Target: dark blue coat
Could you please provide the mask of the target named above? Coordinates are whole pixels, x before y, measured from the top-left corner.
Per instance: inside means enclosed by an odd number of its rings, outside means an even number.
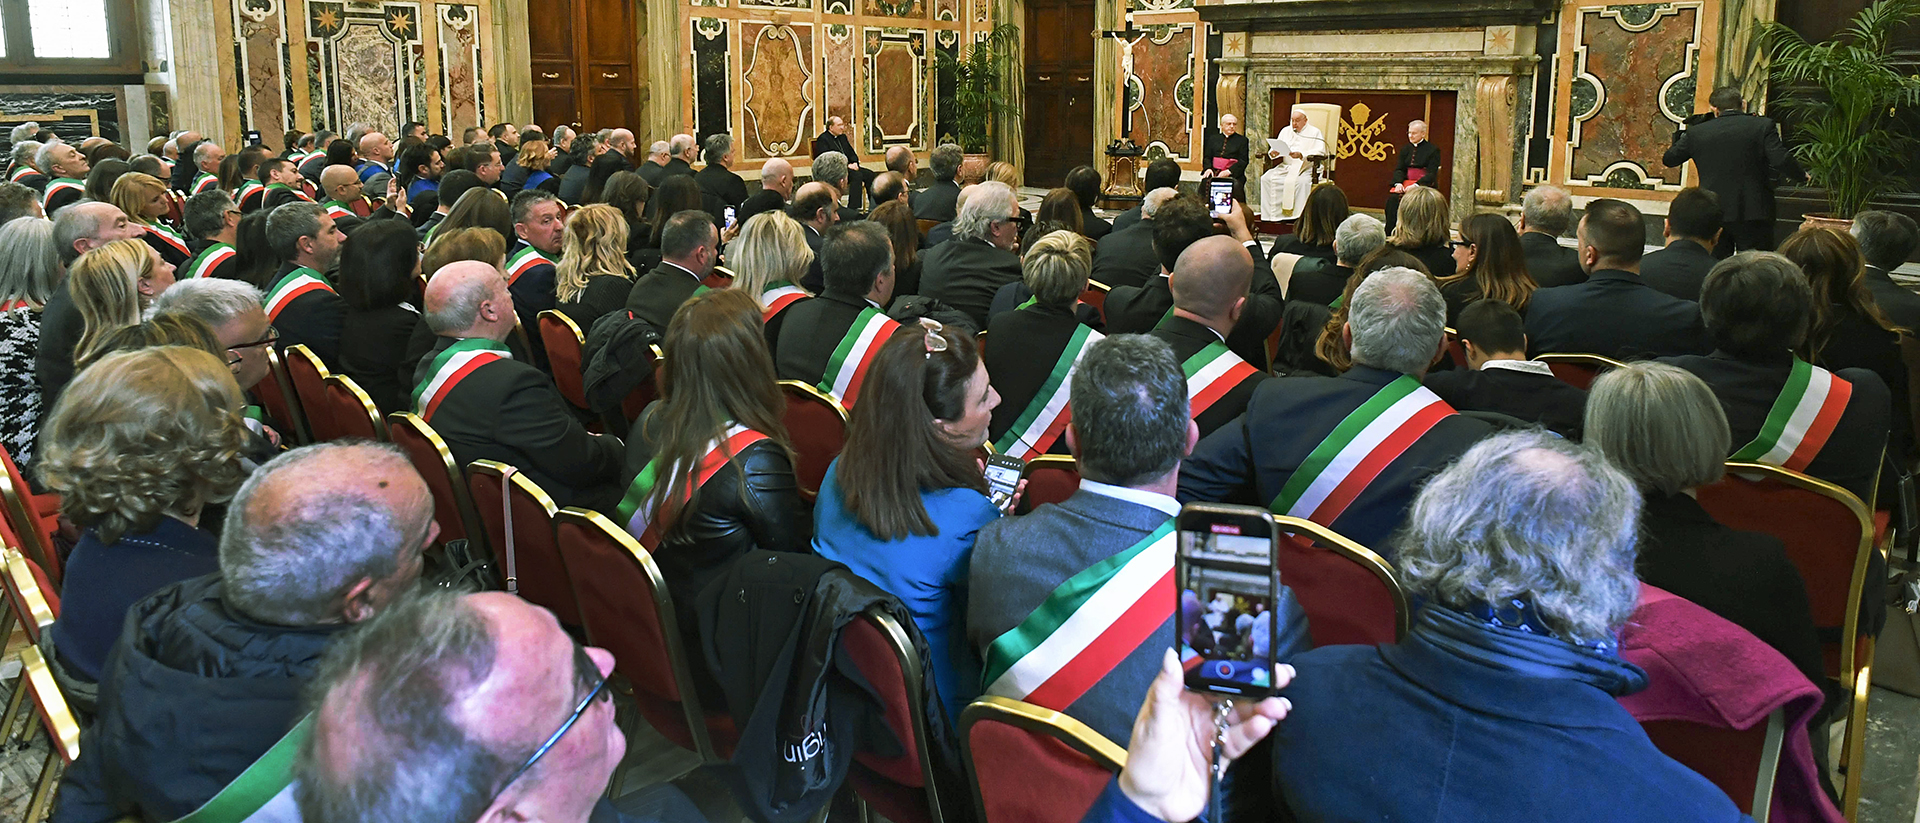
[[[1707,353],[1711,347],[1697,304],[1662,293],[1631,272],[1616,270],[1595,270],[1584,283],[1539,289],[1531,296],[1525,318],[1530,353],[1590,353],[1625,360]]]

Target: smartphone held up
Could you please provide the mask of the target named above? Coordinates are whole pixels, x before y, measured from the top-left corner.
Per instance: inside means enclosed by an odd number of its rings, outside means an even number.
[[[1174,572],[1177,601],[1173,641],[1182,661],[1188,689],[1260,700],[1273,693],[1276,662],[1273,642],[1281,627],[1274,626],[1276,598],[1281,586],[1275,557],[1278,532],[1271,512],[1255,507],[1195,503],[1183,507],[1177,521],[1178,538]]]

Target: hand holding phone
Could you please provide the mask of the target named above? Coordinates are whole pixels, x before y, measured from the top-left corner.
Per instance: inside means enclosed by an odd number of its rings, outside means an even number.
[[[1278,531],[1271,512],[1255,507],[1197,503],[1183,507],[1177,521],[1177,554],[1175,559],[1176,603],[1173,644],[1180,655],[1188,689],[1258,699],[1271,695],[1276,687],[1273,639],[1281,632],[1274,623],[1280,586],[1276,557]]]
[[[1216,178],[1209,181],[1208,195],[1212,214],[1217,217],[1224,217],[1232,211],[1232,205],[1233,181],[1229,178]]]
[[[993,454],[984,461],[983,470],[989,485],[989,495],[996,508],[1010,512],[1013,505],[1017,503],[1020,494],[1025,462],[1021,459],[1001,454]]]

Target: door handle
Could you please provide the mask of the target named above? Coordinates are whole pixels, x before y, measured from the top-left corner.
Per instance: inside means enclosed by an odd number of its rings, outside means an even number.
[[[1038,75],[1036,80],[1044,82],[1052,80],[1050,75]]]
[[[560,79],[560,74],[556,72],[542,72],[541,75],[543,79]]]
[[[1075,78],[1077,82],[1086,82],[1090,81],[1090,77],[1085,76],[1081,76]]]
[[[618,79],[619,75],[617,72],[615,73],[602,72],[601,75],[604,79]]]

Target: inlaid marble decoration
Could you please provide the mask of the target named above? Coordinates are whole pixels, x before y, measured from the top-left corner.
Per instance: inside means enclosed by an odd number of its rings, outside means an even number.
[[[957,81],[952,74],[935,70],[934,76],[934,107],[933,132],[938,142],[954,142],[952,135],[955,128],[955,100]],[[956,59],[960,57],[960,32],[948,30],[933,31],[934,49]]]
[[[923,18],[927,16],[927,8],[923,0],[862,0],[864,13],[868,15],[907,18]]]
[[[415,62],[420,46],[419,5],[406,2],[391,2],[376,6],[329,2],[306,3],[308,79],[312,126],[340,130],[362,121],[383,130],[395,130],[401,122],[419,119]]]
[[[871,28],[864,29],[864,71],[869,80],[866,90],[866,151],[877,152],[892,144],[905,144],[919,151],[927,148],[927,79],[929,67],[925,29]]]
[[[1703,5],[1695,0],[1673,2],[1572,8],[1565,16],[1574,48],[1562,57],[1569,65],[1562,67],[1566,145],[1565,178],[1569,184],[1604,188],[1675,191],[1685,183],[1684,168],[1666,168],[1660,159],[1681,119],[1692,113],[1698,91]]]
[[[697,135],[704,135],[731,130],[729,100],[730,83],[729,76],[729,20],[701,17],[690,20],[692,75],[690,79],[692,111]]]
[[[742,55],[741,96],[743,159],[752,160],[807,153],[810,145],[802,145],[815,132],[813,100],[813,27],[747,22],[741,26]]]
[[[267,145],[277,151],[281,149],[285,131],[293,127],[295,120],[288,52],[288,36],[282,0],[233,0],[232,7],[239,122],[242,130],[260,130]]]
[[[1136,39],[1121,43],[1121,63],[1127,91],[1123,134],[1145,149],[1150,157],[1170,157],[1183,161],[1195,155],[1193,120],[1195,101],[1193,77],[1194,63],[1194,24],[1164,24],[1146,27]]]
[[[468,126],[486,127],[482,56],[481,51],[479,5],[441,3],[435,5],[439,28],[437,33],[440,73],[440,91],[445,133],[458,135]]]
[[[852,26],[837,23],[824,26],[824,41],[821,47],[823,57],[821,77],[825,115],[829,117],[837,116],[849,123],[857,123],[856,67],[859,61],[859,44]]]

